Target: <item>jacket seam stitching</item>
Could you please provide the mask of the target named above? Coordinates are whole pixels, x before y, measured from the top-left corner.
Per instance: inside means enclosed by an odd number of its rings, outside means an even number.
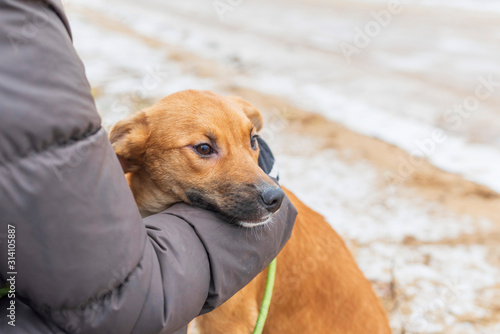
[[[4,168],[14,164],[18,164],[25,160],[25,159],[29,159],[49,152],[53,152],[59,149],[66,148],[92,138],[93,136],[97,136],[101,131],[104,128],[100,125],[96,130],[83,135],[77,139],[67,139],[64,143],[60,144],[54,144],[50,145],[43,149],[38,151],[36,150],[31,150],[23,155],[19,155],[13,158],[0,162],[0,168]]]

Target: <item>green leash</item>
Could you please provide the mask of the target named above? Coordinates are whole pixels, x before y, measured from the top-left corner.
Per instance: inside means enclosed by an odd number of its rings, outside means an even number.
[[[8,294],[9,294],[10,290],[10,284],[8,283],[7,282],[4,286],[0,287],[0,299],[1,299]]]
[[[268,269],[267,280],[265,288],[264,295],[259,314],[253,333],[254,334],[262,334],[263,330],[268,313],[271,302],[275,280],[277,262],[276,258],[269,264]]]

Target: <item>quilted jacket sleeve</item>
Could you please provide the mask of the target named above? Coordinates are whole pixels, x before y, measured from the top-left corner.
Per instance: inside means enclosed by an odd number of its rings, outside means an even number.
[[[242,229],[221,222],[210,212],[180,204],[144,220],[140,216],[117,159],[100,122],[81,63],[73,48],[66,19],[59,2],[0,0],[0,283],[15,282],[15,296],[0,299],[0,333],[170,333],[183,326],[200,313],[211,310],[233,295],[262,270],[278,253],[290,236],[297,211],[286,198],[276,221],[265,234],[257,236]],[[7,308],[15,301],[15,327],[11,326]],[[15,235],[14,253],[7,243]],[[8,256],[14,257],[14,262],[8,262]]]

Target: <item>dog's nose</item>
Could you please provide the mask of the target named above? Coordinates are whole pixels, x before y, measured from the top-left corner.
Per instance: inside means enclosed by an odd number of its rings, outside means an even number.
[[[281,206],[283,199],[285,195],[284,191],[280,188],[268,188],[261,193],[261,197],[265,207],[268,211],[272,213],[277,211]]]

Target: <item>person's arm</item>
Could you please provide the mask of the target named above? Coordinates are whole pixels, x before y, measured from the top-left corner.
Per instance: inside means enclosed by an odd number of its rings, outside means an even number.
[[[73,48],[64,15],[58,3],[36,1],[0,0],[0,279],[2,283],[14,275],[16,294],[16,327],[10,327],[5,313],[11,299],[6,296],[0,300],[0,333],[68,332],[73,333],[169,333],[185,325],[198,314],[209,311],[229,298],[260,272],[278,253],[290,236],[297,211],[286,198],[276,220],[263,235],[221,222],[212,213],[180,203],[161,213],[142,220],[115,154],[101,125],[81,63]],[[9,224],[15,228],[15,267],[10,269],[7,242]]]

